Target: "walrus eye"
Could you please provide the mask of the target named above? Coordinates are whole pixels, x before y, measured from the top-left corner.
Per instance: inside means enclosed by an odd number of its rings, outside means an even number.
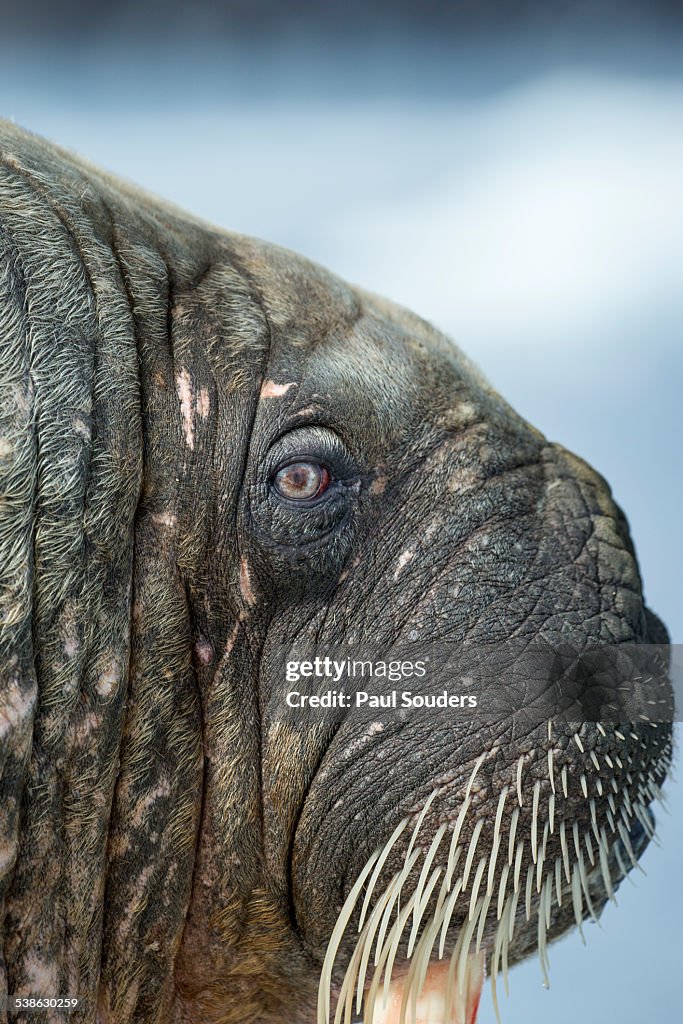
[[[312,573],[329,574],[342,563],[348,549],[361,498],[361,471],[342,439],[335,431],[318,423],[295,428],[277,437],[263,457],[254,459],[254,474],[249,489],[249,512],[255,534],[275,557],[282,558],[288,567],[283,578],[291,588],[291,580],[287,574],[300,557],[299,569],[310,579]]]
[[[318,497],[326,491],[331,481],[330,472],[323,466],[316,463],[300,461],[292,463],[283,467],[276,472],[273,478],[273,484],[276,490],[281,496],[291,500],[310,500]]]

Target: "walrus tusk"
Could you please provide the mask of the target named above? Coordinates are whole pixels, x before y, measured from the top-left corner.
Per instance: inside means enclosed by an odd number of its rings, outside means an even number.
[[[453,986],[453,980],[449,981],[449,964],[447,960],[430,966],[426,973],[424,983],[414,1011],[410,1001],[404,999],[404,984],[407,976],[395,978],[390,984],[386,1003],[380,996],[375,1003],[371,1020],[364,1017],[364,1024],[475,1024],[485,975],[485,965],[483,952],[468,957],[462,995],[449,990],[449,984]]]

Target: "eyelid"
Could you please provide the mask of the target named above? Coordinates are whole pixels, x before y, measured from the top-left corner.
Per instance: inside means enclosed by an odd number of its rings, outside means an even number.
[[[296,424],[274,438],[267,450],[268,456],[280,446],[286,445],[291,437],[292,441],[302,435],[302,444],[306,440],[305,435],[313,435],[314,442],[319,446],[323,445],[327,448],[338,447],[341,454],[348,456],[348,449],[345,441],[336,429],[325,423],[310,422],[303,424]],[[311,451],[311,457],[320,457],[320,452]]]
[[[335,480],[344,479],[359,472],[345,444],[337,432],[324,424],[308,424],[302,427],[298,426],[286,433],[280,435],[269,448],[267,456],[270,465],[268,475],[271,480],[273,475],[285,466],[294,462],[313,462],[323,466]]]

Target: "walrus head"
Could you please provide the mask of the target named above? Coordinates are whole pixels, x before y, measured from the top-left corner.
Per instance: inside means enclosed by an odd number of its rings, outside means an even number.
[[[312,1022],[363,1014],[366,1024],[418,1014],[419,1021],[473,1020],[486,964],[493,975],[538,948],[544,966],[546,942],[599,911],[653,834],[650,805],[668,768],[672,733],[666,721],[533,721],[524,730],[454,717],[371,720],[351,708],[333,719],[291,720],[282,714],[286,680],[275,669],[279,649],[366,644],[387,652],[406,644],[595,646],[665,645],[667,633],[646,606],[626,522],[600,475],[526,423],[492,390],[456,347],[420,318],[338,279],[292,253],[200,223],[7,124],[0,127],[0,362],[4,394],[0,421],[3,737],[0,885],[5,989],[13,994],[79,996],[84,1022]]]

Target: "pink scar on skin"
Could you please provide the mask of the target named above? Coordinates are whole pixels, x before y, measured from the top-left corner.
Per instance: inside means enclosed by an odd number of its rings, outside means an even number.
[[[409,548],[402,552],[398,560],[397,566],[394,573],[394,580],[398,577],[402,569],[411,561],[415,554],[414,549]]]
[[[25,693],[20,689],[18,679],[10,679],[10,685],[0,709],[0,738],[2,738],[12,730],[21,727],[32,715],[34,710],[36,698],[35,693],[31,692]]]
[[[102,674],[97,681],[96,688],[98,694],[104,698],[109,697],[115,688],[119,678],[120,672],[120,668],[118,664],[114,663],[111,667]]]
[[[185,435],[186,444],[190,449],[194,449],[194,434],[193,395],[191,377],[187,369],[182,369],[176,378],[176,388],[179,400]]]
[[[212,643],[208,639],[201,637],[196,641],[194,649],[196,657],[200,664],[205,665],[209,665],[213,661],[214,651]]]
[[[90,440],[91,434],[90,428],[83,418],[79,416],[75,416],[72,421],[74,430],[86,440]]]
[[[79,645],[78,640],[74,637],[69,637],[66,641],[64,645],[64,653],[68,658],[72,658],[77,653],[79,649]]]
[[[32,953],[25,959],[24,970],[31,991],[37,993],[57,991],[59,985],[57,967],[57,961],[43,961],[37,955]]]
[[[241,594],[248,605],[255,604],[256,599],[251,580],[249,566],[246,557],[242,557],[240,564],[239,581]]]
[[[343,570],[339,577],[338,583],[343,582],[349,575],[352,570],[358,567],[360,563],[361,559],[361,555],[356,555],[349,566]]]
[[[223,659],[227,658],[232,653],[241,627],[241,621],[238,619],[235,623],[227,642],[225,650],[223,655]]]
[[[268,380],[263,382],[260,393],[260,398],[265,398],[280,397],[286,394],[291,387],[296,386],[296,382],[292,382],[284,384],[278,384],[271,380]]]
[[[249,612],[243,609],[239,614],[237,619],[234,623],[232,630],[227,640],[226,645],[220,657],[216,671],[219,675],[222,668],[230,657],[237,641],[239,634],[243,627],[243,623],[249,619]]]
[[[197,413],[204,419],[206,419],[210,410],[210,400],[207,388],[201,388],[197,397]]]
[[[176,527],[177,518],[174,513],[165,512],[163,513],[155,513],[151,515],[151,520],[157,525],[164,526],[170,528]]]

